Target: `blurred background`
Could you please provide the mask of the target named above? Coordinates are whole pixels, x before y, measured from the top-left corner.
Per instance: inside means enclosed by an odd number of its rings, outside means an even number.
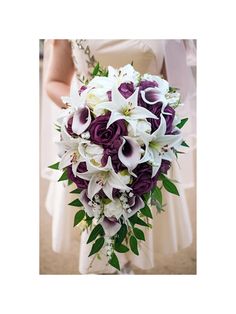
[[[78,268],[79,258],[80,236],[78,229],[73,229],[73,233],[71,250],[66,253],[55,253],[52,249],[52,234],[51,230],[52,226],[52,219],[46,209],[45,204],[49,183],[49,181],[41,176],[40,177],[40,274],[79,274]],[[196,274],[196,184],[192,187],[186,189],[186,194],[189,210],[193,233],[193,242],[190,246],[174,254],[166,255],[165,256],[156,254],[155,253],[156,267],[148,271],[134,269],[135,274]],[[44,52],[44,41],[40,39],[39,48],[39,63],[40,85],[40,98],[42,101],[42,76]],[[196,66],[191,68],[196,80]],[[195,163],[195,170],[196,168],[196,156],[194,152]],[[41,115],[40,120],[42,120],[42,113],[40,109]]]

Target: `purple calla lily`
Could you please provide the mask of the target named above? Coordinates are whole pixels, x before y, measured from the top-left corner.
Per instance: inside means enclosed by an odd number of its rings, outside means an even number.
[[[115,217],[104,217],[103,221],[101,223],[102,226],[106,235],[110,237],[114,236],[120,229],[121,227],[121,225]]]
[[[123,137],[123,142],[120,147],[118,151],[118,156],[121,162],[128,168],[129,172],[132,172],[133,169],[135,169],[139,162],[141,157],[141,151],[140,146],[137,142],[137,141],[130,137],[126,136]]]

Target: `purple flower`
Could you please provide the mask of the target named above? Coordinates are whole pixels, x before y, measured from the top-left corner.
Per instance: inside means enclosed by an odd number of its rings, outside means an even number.
[[[134,194],[143,195],[143,194],[151,191],[152,189],[156,184],[157,180],[157,176],[154,176],[152,179],[152,166],[146,163],[141,163],[143,164],[139,164],[133,171],[137,176],[136,179],[134,176],[132,184],[130,185],[133,190],[132,191]]]
[[[158,83],[156,81],[152,81],[144,80],[142,81],[140,81],[139,86],[139,91],[138,102],[139,106],[141,106],[149,110],[149,106],[150,107],[143,99],[141,95],[141,91],[143,91],[147,89],[148,88],[153,88],[158,87]]]
[[[92,142],[96,144],[101,145],[105,148],[114,148],[118,149],[121,144],[120,140],[120,136],[124,136],[127,135],[127,129],[126,124],[124,120],[120,120],[116,121],[107,128],[107,124],[109,120],[110,116],[110,114],[111,113],[96,117],[92,122],[89,127],[90,137]]]
[[[119,87],[118,89],[122,95],[123,96],[127,99],[128,98],[134,93],[134,86],[133,82],[128,82],[130,83],[122,83]]]
[[[89,181],[88,183],[88,181],[78,177],[75,177],[72,171],[72,166],[68,166],[70,167],[67,167],[67,174],[69,179],[76,184],[79,189],[87,189]],[[78,165],[77,172],[82,173],[87,171],[87,169],[86,162],[82,162]]]
[[[156,175],[152,178],[152,166],[146,163],[139,164],[133,171],[137,176],[136,178],[134,177],[131,186],[133,190],[132,191],[133,193],[138,195],[142,195],[151,191],[156,184],[159,176],[162,173],[166,174],[170,168],[171,164],[170,162],[166,160],[162,160],[161,166],[160,167]]]
[[[128,98],[134,93],[134,86],[133,82],[128,82],[130,83],[123,83],[119,86],[118,90],[119,90],[123,97],[127,99]],[[111,91],[108,91],[107,93],[109,101],[111,101],[112,100]]]
[[[164,110],[164,115],[163,115],[166,121],[166,134],[171,134],[173,129],[173,122],[175,115],[175,111],[171,106],[167,105]],[[150,105],[148,109],[149,110],[158,117],[161,115],[162,103],[158,103],[154,105]],[[161,119],[149,119],[147,120],[151,123],[152,131],[153,132],[159,127]],[[165,112],[169,114],[167,114],[165,116]]]

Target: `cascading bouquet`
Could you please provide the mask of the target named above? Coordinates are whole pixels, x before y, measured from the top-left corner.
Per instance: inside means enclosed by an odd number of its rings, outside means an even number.
[[[140,241],[145,241],[144,227],[151,228],[150,220],[152,216],[151,205],[155,205],[158,212],[163,211],[162,188],[173,194],[180,195],[174,183],[166,175],[171,166],[171,162],[179,156],[181,146],[188,146],[181,136],[181,129],[188,119],[179,119],[176,114],[176,109],[180,104],[180,94],[176,88],[170,87],[167,81],[158,76],[147,74],[141,75],[129,64],[119,69],[109,66],[108,70],[101,68],[98,63],[93,71],[93,79],[85,82],[79,90],[73,88],[69,97],[62,97],[63,102],[67,105],[67,109],[62,109],[62,114],[58,120],[56,127],[60,134],[60,140],[58,144],[60,161],[49,168],[63,170],[59,181],[68,180],[68,184],[75,183],[77,188],[71,192],[79,195],[70,205],[82,208],[76,213],[74,220],[74,226],[82,225],[90,231],[87,243],[91,243],[91,250],[89,256],[102,253],[106,254],[108,263],[117,269],[120,269],[119,260],[115,252],[124,253],[130,251],[139,256],[139,247]]]

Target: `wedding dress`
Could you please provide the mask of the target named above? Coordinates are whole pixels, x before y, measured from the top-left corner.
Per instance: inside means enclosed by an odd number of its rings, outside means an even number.
[[[192,153],[195,147],[194,139],[195,131],[195,94],[194,79],[187,59],[186,49],[190,48],[184,45],[183,41],[143,40],[70,40],[72,56],[75,67],[75,74],[72,84],[80,85],[79,77],[88,77],[91,66],[96,59],[101,65],[106,66],[110,65],[116,68],[132,62],[135,69],[142,74],[147,73],[160,75],[165,58],[168,80],[172,86],[180,87],[186,105],[180,111],[181,117],[190,117],[189,125],[185,130],[184,135],[191,149],[187,155],[180,158],[178,164],[174,162],[169,174],[170,178],[175,179],[181,183],[178,186],[180,197],[164,192],[164,199],[166,204],[165,211],[160,214],[153,207],[153,230],[145,230],[146,241],[142,243],[139,257],[132,254],[119,254],[121,267],[128,262],[141,269],[150,269],[156,265],[156,253],[170,254],[190,245],[192,241],[192,230],[184,188],[194,186],[194,167]],[[62,182],[56,182],[60,175],[57,171],[50,170],[47,166],[57,161],[56,149],[53,142],[58,140],[58,132],[53,130],[53,124],[56,120],[59,110],[47,97],[43,90],[41,149],[42,175],[50,180],[46,204],[47,209],[52,217],[52,244],[54,252],[61,252],[69,249],[74,235],[73,228],[73,221],[76,209],[68,205],[76,196],[69,193],[75,186],[68,186]],[[81,236],[79,260],[79,270],[80,274],[93,273],[113,273],[115,269],[108,265],[106,259],[101,254],[101,259],[87,258],[92,246],[86,244],[88,235],[85,230]],[[50,43],[47,43],[49,49],[45,49],[46,54],[44,57],[46,61],[50,55]]]

